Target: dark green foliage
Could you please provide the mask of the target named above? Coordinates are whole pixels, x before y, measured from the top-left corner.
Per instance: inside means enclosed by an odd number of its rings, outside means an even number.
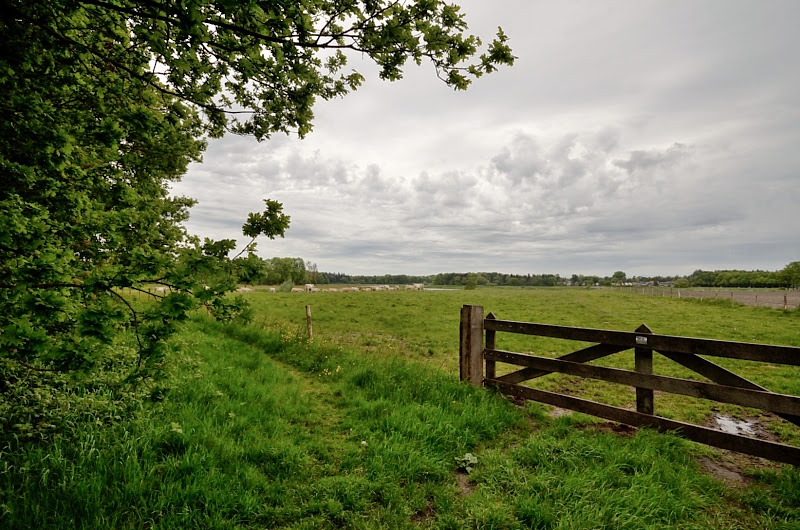
[[[249,285],[262,283],[266,279],[268,271],[267,262],[253,253],[249,253],[246,257],[238,257],[233,260],[236,267],[239,281],[244,284]]]
[[[246,257],[237,257],[233,261],[240,282],[247,284],[262,284],[277,285],[287,282],[291,283],[289,291],[294,284],[304,284],[307,273],[305,263],[302,258],[294,258],[288,257],[284,258],[276,257],[268,259],[263,259],[251,252],[253,247],[249,247],[251,251]]]
[[[327,283],[338,284],[398,284],[405,285],[415,283],[430,283],[432,276],[394,275],[351,275],[342,273],[320,272],[319,274],[325,277]]]
[[[719,270],[711,271],[697,270],[687,277],[689,284],[694,287],[715,287],[766,288],[788,287],[792,285],[790,279],[785,275],[785,271],[790,269],[791,263],[782,271],[776,272],[756,270],[757,271],[731,270]]]
[[[737,270],[707,271],[698,270],[687,277],[671,276],[639,276],[628,279],[623,271],[616,271],[614,275],[605,277],[576,274],[564,278],[558,274],[512,274],[496,272],[451,272],[425,276],[391,275],[367,275],[355,276],[339,273],[321,272],[328,283],[363,284],[398,284],[419,283],[458,286],[462,285],[519,286],[539,287],[563,285],[579,286],[610,285],[618,285],[626,283],[656,285],[672,282],[675,287],[741,287],[764,288],[793,287],[800,285],[800,276],[798,276],[798,262],[792,262],[780,271],[741,271]]]
[[[778,277],[785,287],[791,287],[795,288],[800,287],[800,261],[795,261],[786,265],[778,274]]]
[[[112,344],[99,346],[94,353],[98,369],[90,372],[80,371],[70,373],[34,370],[10,359],[0,357],[0,447],[0,454],[10,446],[44,443],[56,435],[69,440],[78,435],[86,425],[108,427],[123,420],[130,420],[140,409],[143,401],[160,387],[148,385],[131,385],[128,378],[136,365],[138,356],[134,337],[130,334],[118,335]],[[168,374],[162,369],[160,374],[162,378]]]
[[[278,236],[283,237],[285,230],[289,228],[290,217],[282,213],[282,204],[276,201],[265,199],[266,210],[262,213],[250,213],[243,228],[243,234],[254,239],[263,234],[272,239]]]
[[[127,16],[114,10],[86,10],[76,3],[63,4],[3,2],[0,29],[4,44],[0,54],[0,173],[4,185],[0,189],[0,342],[1,354],[26,366],[60,370],[95,366],[102,348],[122,329],[129,326],[138,334],[139,369],[146,369],[163,356],[163,342],[187,312],[202,302],[229,308],[224,315],[235,315],[234,304],[218,298],[232,287],[224,249],[217,243],[200,244],[189,237],[182,226],[193,200],[168,195],[168,184],[180,178],[189,162],[201,159],[204,126],[195,111],[144,77],[149,65],[146,55],[128,53],[135,45],[126,29]],[[122,295],[122,289],[149,293],[162,303],[138,307]]]
[[[475,289],[479,285],[508,286],[555,286],[564,283],[565,279],[556,274],[509,274],[494,272],[472,272],[468,273],[440,273],[428,279],[428,282],[438,285],[455,285],[474,286]]]

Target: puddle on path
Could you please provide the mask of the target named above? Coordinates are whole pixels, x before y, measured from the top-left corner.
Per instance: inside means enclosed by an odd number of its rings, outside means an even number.
[[[756,421],[739,420],[726,415],[714,415],[712,420],[716,427],[726,433],[750,436],[756,435]]]

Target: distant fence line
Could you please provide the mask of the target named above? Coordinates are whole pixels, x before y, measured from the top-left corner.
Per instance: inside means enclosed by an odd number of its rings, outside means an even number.
[[[694,288],[686,289],[671,287],[640,287],[634,286],[626,288],[629,292],[657,296],[698,299],[703,300],[729,300],[732,304],[736,303],[758,307],[769,307],[777,309],[789,310],[800,309],[800,291],[796,290],[784,291],[753,290],[747,289],[698,289]]]
[[[654,415],[654,390],[770,411],[800,427],[800,397],[774,393],[710,361],[700,355],[796,366],[800,366],[800,348],[661,335],[655,334],[644,324],[632,332],[561,326],[500,320],[490,313],[485,319],[482,306],[464,305],[461,310],[460,331],[460,378],[475,385],[493,388],[505,395],[536,401],[631,425],[651,427],[661,431],[676,432],[686,438],[705,444],[795,465],[800,465],[800,448],[793,446],[720,431]],[[571,396],[524,386],[519,383],[554,373],[560,373],[615,383],[635,388],[636,411]],[[552,358],[495,349],[497,332],[512,333],[594,343],[589,346],[557,358]],[[711,381],[711,383],[653,374],[653,355],[654,351]],[[634,349],[634,371],[585,364],[630,349]],[[496,367],[497,362],[519,366],[519,370],[498,377]]]

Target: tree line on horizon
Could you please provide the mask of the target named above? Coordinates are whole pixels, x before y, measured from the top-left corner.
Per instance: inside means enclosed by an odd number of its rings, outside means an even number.
[[[687,276],[676,275],[670,276],[655,275],[651,276],[636,276],[628,277],[623,271],[617,271],[608,276],[573,274],[569,277],[556,274],[508,274],[496,272],[456,273],[442,273],[430,277],[430,282],[437,285],[492,286],[585,286],[638,285],[642,284],[655,285],[673,285],[679,287],[788,288],[800,286],[800,262],[793,262],[780,271],[744,270],[724,270],[706,271],[699,269]]]
[[[482,286],[534,286],[538,287],[561,286],[663,285],[668,285],[682,288],[699,287],[754,288],[790,288],[800,286],[800,261],[790,263],[780,271],[746,270],[723,270],[707,271],[699,269],[687,276],[628,276],[622,271],[617,271],[608,276],[573,274],[569,277],[556,274],[514,274],[495,272],[450,272],[431,275],[386,274],[382,275],[353,275],[337,272],[319,272],[316,264],[299,258],[279,258],[263,259],[251,253],[246,257],[234,260],[238,267],[240,283],[255,285],[278,285],[288,282],[295,284],[306,283],[323,284],[405,284],[422,283],[431,285],[475,287]]]

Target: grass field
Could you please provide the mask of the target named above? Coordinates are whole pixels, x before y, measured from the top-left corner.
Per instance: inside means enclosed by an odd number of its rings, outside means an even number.
[[[454,370],[457,364],[460,307],[465,304],[483,305],[486,313],[491,312],[503,319],[631,331],[645,322],[655,333],[800,346],[800,311],[785,312],[739,305],[731,306],[729,300],[696,300],[642,296],[636,293],[611,289],[557,288],[526,289],[514,288],[491,288],[471,291],[458,290],[369,292],[353,293],[274,293],[258,292],[247,295],[256,309],[258,324],[270,329],[281,329],[291,322],[299,330],[305,330],[305,305],[311,305],[315,336],[322,340],[354,345],[373,351],[421,358],[432,357],[449,370]],[[526,348],[525,338],[509,336],[499,347]],[[399,343],[393,349],[391,341]],[[378,345],[381,340],[390,343]]]
[[[83,419],[78,428],[39,444],[9,444],[0,455],[0,528],[797,528],[800,524],[800,471],[744,461],[743,480],[726,484],[700,466],[707,459],[726,466],[730,457],[670,435],[613,428],[577,414],[549,417],[546,407],[531,403],[521,408],[496,395],[456,381],[459,307],[465,303],[479,304],[503,318],[629,330],[644,322],[660,333],[798,345],[796,313],[625,295],[614,291],[490,289],[471,291],[281,294],[251,293],[258,319],[251,327],[221,326],[198,315],[173,342],[170,388],[132,418],[110,423]],[[546,342],[532,344],[510,336],[503,348],[561,353],[570,347]],[[771,388],[781,384],[796,389],[796,374],[746,374]],[[304,340],[306,303],[313,307],[315,342]],[[612,390],[601,390],[602,398],[614,400]],[[680,416],[680,406],[663,404]]]
[[[287,323],[293,323],[293,333],[305,334],[305,305],[311,305],[315,340],[349,346],[376,356],[399,356],[431,363],[454,375],[458,374],[458,351],[460,307],[464,304],[482,305],[486,313],[493,312],[498,318],[551,324],[631,331],[645,322],[655,333],[736,341],[800,346],[800,311],[782,311],[730,303],[729,299],[705,300],[652,297],[625,290],[544,288],[536,289],[495,288],[471,291],[453,290],[346,293],[277,294],[256,292],[250,296],[259,316],[257,324],[268,329],[286,329]],[[800,430],[767,414],[682,396],[664,395],[656,399],[656,413],[675,419],[703,423],[714,413],[743,417],[756,415],[766,428],[785,441],[800,444]],[[714,359],[720,364],[776,392],[800,395],[800,372],[797,368],[723,359]],[[565,376],[550,376],[535,382],[536,386],[550,390],[579,385],[585,397],[618,406],[629,406],[636,400],[631,389],[603,382],[586,382]],[[497,348],[549,356],[564,355],[587,344],[568,341],[498,333]],[[698,379],[692,372],[656,354],[654,370],[661,375]],[[595,362],[600,365],[633,369],[633,352],[626,352]]]
[[[743,288],[729,289],[718,288],[714,289],[695,288],[685,289],[653,287],[640,288],[636,287],[626,288],[638,293],[656,296],[670,296],[682,298],[715,299],[726,299],[732,302],[757,307],[765,307],[792,310],[800,308],[800,290],[780,290]]]

